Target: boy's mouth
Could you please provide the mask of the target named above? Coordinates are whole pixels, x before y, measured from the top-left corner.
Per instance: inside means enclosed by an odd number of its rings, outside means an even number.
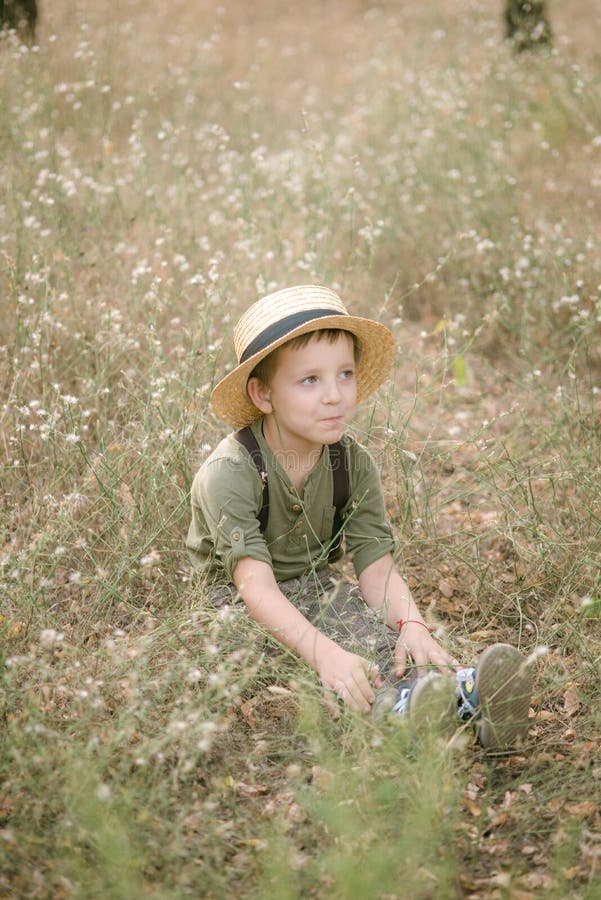
[[[320,423],[327,425],[336,425],[343,424],[345,418],[341,415],[336,416],[327,417],[320,419]]]

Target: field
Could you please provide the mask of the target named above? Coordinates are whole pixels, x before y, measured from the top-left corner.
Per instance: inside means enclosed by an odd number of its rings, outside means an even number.
[[[107,4],[57,0],[43,5],[35,47],[5,36],[0,43],[0,722],[0,896],[24,898],[329,898],[333,900],[413,898],[601,898],[601,68],[599,7],[583,0],[550,3],[553,50],[516,55],[503,37],[501,0],[442,0],[432,3],[308,0],[299,8],[276,0]],[[378,318],[393,330],[398,350],[392,379],[357,414],[354,428],[381,465],[401,569],[445,645],[467,663],[492,641],[509,641],[537,660],[528,742],[513,753],[492,759],[460,733],[450,743],[412,736],[403,722],[379,724],[347,711],[334,718],[311,671],[248,622],[237,605],[215,612],[185,555],[190,481],[202,460],[227,431],[208,406],[211,387],[232,362],[231,327],[250,302],[271,289],[311,281],[337,288],[352,311]]]

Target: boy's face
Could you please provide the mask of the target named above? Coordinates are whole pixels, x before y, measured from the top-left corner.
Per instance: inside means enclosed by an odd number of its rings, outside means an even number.
[[[308,451],[338,441],[348,426],[357,403],[356,369],[353,341],[350,335],[341,332],[333,341],[320,336],[318,332],[307,345],[300,347],[284,346],[278,351],[275,370],[268,385],[262,385],[268,405],[261,411],[266,412],[265,433],[269,441],[270,432],[281,448]]]

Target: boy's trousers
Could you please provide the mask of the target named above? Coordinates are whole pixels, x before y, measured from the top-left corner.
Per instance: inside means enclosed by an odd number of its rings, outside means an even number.
[[[393,657],[398,634],[382,622],[381,613],[372,611],[362,599],[358,586],[352,584],[328,567],[303,577],[280,582],[278,586],[285,595],[305,616],[312,624],[342,647],[378,664],[381,674],[387,682],[395,683],[399,680],[393,675]],[[235,587],[230,585],[214,588],[210,595],[211,604],[219,607],[236,601],[237,595]]]

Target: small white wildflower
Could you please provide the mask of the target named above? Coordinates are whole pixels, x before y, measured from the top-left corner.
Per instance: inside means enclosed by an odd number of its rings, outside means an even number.
[[[535,662],[539,658],[543,657],[549,653],[549,648],[545,645],[541,645],[536,647],[528,657],[526,661],[526,665],[528,666]]]
[[[200,724],[200,728],[203,733],[207,734],[211,734],[216,732],[219,730],[219,726],[214,721],[210,720],[206,720]]]
[[[51,648],[64,640],[64,633],[58,632],[52,628],[43,629],[40,634],[40,644],[46,648]]]
[[[14,655],[16,656],[11,656],[6,659],[5,664],[7,668],[12,668],[19,664],[19,663],[27,661],[27,656]]]
[[[143,556],[140,560],[140,566],[144,568],[150,568],[160,563],[161,557],[157,550],[153,549],[147,555]]]
[[[191,684],[196,684],[201,680],[202,676],[202,671],[197,668],[193,668],[188,672],[187,677],[187,681]]]
[[[187,729],[187,723],[182,720],[176,720],[169,723],[168,730],[173,734],[179,734],[183,732]]]
[[[108,800],[111,796],[111,791],[110,786],[105,783],[102,783],[97,786],[96,795],[97,799],[104,801]]]
[[[580,301],[580,296],[577,294],[573,294],[571,295],[565,295],[560,298],[559,303],[560,305],[564,305],[571,306],[578,304]]]

